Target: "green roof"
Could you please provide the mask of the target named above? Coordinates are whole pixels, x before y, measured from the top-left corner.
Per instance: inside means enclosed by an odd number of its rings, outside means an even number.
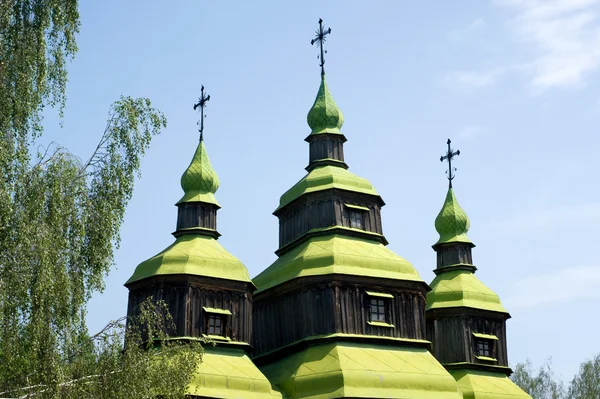
[[[427,305],[426,310],[442,308],[464,307],[468,307],[477,309],[508,313],[502,305],[498,295],[486,286],[469,270],[449,270],[436,276],[431,285],[431,291],[427,293]]]
[[[345,121],[342,113],[335,103],[329,91],[324,74],[323,74],[318,92],[314,103],[307,115],[307,120],[308,124],[311,129],[311,135],[328,133],[331,134],[341,134],[340,129]]]
[[[462,399],[456,382],[444,368],[425,348],[383,346],[363,343],[328,342],[313,346],[260,368],[272,383],[277,386],[292,399],[310,398],[315,399],[353,397],[358,398],[446,399]]]
[[[341,167],[328,165],[319,166],[312,170],[291,188],[281,196],[278,210],[304,194],[333,188],[378,196],[378,194],[369,181],[356,175]]]
[[[200,140],[192,161],[181,177],[181,186],[184,192],[184,196],[176,204],[187,202],[204,202],[219,205],[214,194],[215,194],[219,187],[219,180],[210,162],[203,140]]]
[[[233,399],[242,398],[254,399],[271,398],[282,398],[281,393],[274,391],[269,381],[253,363],[242,349],[235,349],[205,346],[202,361],[199,365],[188,389],[188,394],[210,398],[229,398]]]
[[[154,276],[177,274],[186,274],[247,282],[251,282],[248,272],[243,263],[230,253],[220,244],[214,238],[202,235],[187,234],[178,237],[174,243],[160,253],[138,265],[133,274],[126,284]]]
[[[505,374],[473,370],[450,370],[450,374],[455,378],[463,394],[463,399],[531,399],[531,397],[508,378]]]
[[[457,242],[472,243],[466,235],[470,226],[470,221],[464,210],[459,205],[452,188],[449,188],[444,204],[435,220],[435,227],[440,236],[437,244]]]
[[[422,281],[416,269],[408,262],[380,243],[359,238],[336,234],[315,236],[309,238],[281,256],[269,267],[253,279],[259,292],[298,277],[334,274],[340,274],[364,276],[401,280]]]

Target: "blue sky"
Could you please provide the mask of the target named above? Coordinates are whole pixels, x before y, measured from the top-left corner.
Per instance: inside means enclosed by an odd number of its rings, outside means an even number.
[[[68,103],[61,129],[55,115],[49,115],[41,145],[56,141],[84,159],[90,155],[102,133],[110,104],[122,95],[149,97],[168,117],[168,129],[155,139],[142,164],[142,174],[128,208],[114,269],[107,278],[106,291],[93,297],[89,307],[89,324],[91,332],[126,313],[127,290],[122,286],[138,264],[171,244],[176,220],[175,203],[183,193],[178,182],[193,154],[198,138],[193,104],[203,83],[211,96],[205,127],[206,145],[222,184],[216,196],[222,206],[217,223],[223,245],[245,263],[253,277],[275,260],[279,224],[272,214],[280,195],[303,176],[308,157],[306,116],[319,86],[318,50],[310,44],[320,16],[331,28],[326,66],[329,88],[345,116],[346,159],[351,171],[370,180],[387,203],[383,210],[383,227],[391,249],[412,262],[426,282],[434,279],[435,255],[430,246],[438,239],[433,224],[448,188],[440,158],[448,136],[460,151],[454,188],[461,204],[470,217],[477,276],[500,295],[513,317],[508,323],[509,361],[513,365],[530,357],[537,366],[550,355],[560,377],[570,379],[581,361],[600,351],[597,303],[600,298],[600,262],[596,252],[600,219],[600,187],[596,173],[599,139],[600,0],[581,0],[361,1],[241,2],[175,1],[107,1],[81,3],[82,25],[77,58],[70,65]]]

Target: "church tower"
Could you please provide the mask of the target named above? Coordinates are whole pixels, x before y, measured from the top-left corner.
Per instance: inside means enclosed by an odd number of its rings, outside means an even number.
[[[341,132],[344,119],[329,90],[325,77],[323,44],[331,29],[324,30],[321,19],[314,43],[320,46],[321,80],[315,101],[307,116],[310,133],[305,140],[309,143],[309,161],[306,175],[283,195],[274,213],[279,219],[279,247],[276,252],[278,259],[253,280],[257,288],[254,294],[254,361],[274,385],[278,386],[288,398],[391,398],[420,399],[424,398],[457,399],[461,398],[456,382],[429,352],[425,329],[425,298],[428,287],[411,264],[387,248],[387,241],[382,232],[381,209],[385,202],[368,181],[350,172],[345,161],[343,147],[347,137]]]
[[[441,238],[432,246],[437,254],[436,276],[431,285],[431,290],[427,295],[427,339],[433,343],[433,353],[457,381],[465,399],[488,398],[508,398],[531,399],[528,395],[512,382],[508,377],[512,372],[508,365],[507,353],[506,322],[511,316],[503,306],[498,296],[475,276],[476,269],[472,260],[472,250],[475,246],[467,236],[470,225],[469,219],[458,203],[452,185],[454,174],[452,159],[461,152],[453,150],[448,139],[448,151],[440,160],[447,161],[449,165],[448,175],[449,187],[443,206],[435,221],[435,227]]]
[[[252,293],[255,288],[244,265],[217,241],[220,235],[217,231],[217,212],[220,206],[214,195],[219,187],[219,180],[209,160],[203,137],[204,123],[204,107],[211,96],[206,96],[202,86],[202,94],[194,109],[199,107],[201,112],[200,129],[200,141],[190,164],[181,177],[181,186],[185,195],[177,202],[178,212],[174,243],[153,257],[139,264],[125,285],[129,290],[128,316],[134,315],[138,305],[148,297],[166,302],[175,324],[175,331],[169,335],[185,341],[197,340],[203,343],[204,353],[189,390],[190,397],[215,398],[281,398],[281,394],[271,389],[271,384],[252,362],[246,353],[251,350],[252,334]]]

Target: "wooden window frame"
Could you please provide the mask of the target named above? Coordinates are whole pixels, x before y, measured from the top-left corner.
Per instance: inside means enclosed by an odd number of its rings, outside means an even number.
[[[350,204],[344,204],[347,210],[348,214],[348,226],[351,228],[361,230],[366,230],[366,218],[370,211],[368,207]],[[360,219],[360,223],[356,222]]]
[[[206,336],[213,338],[222,339],[227,339],[227,332],[229,325],[229,319],[231,315],[232,315],[230,311],[222,309],[203,307],[203,309],[205,316],[204,331]],[[216,320],[219,320],[220,327],[220,331],[216,331]],[[213,331],[210,331],[211,325],[211,319],[215,320],[213,327],[212,325]]]
[[[497,340],[486,338],[476,337],[474,340],[474,349],[475,357],[479,360],[485,362],[497,362],[496,354],[497,350]]]
[[[391,309],[393,297],[391,294],[379,293],[366,291],[367,296],[368,318],[367,323],[372,326],[392,328],[396,327],[391,322]]]
[[[226,336],[225,332],[226,330],[226,320],[224,315],[212,313],[208,313],[206,319],[206,328],[205,330],[207,335],[211,336]],[[214,321],[213,325],[211,325],[211,321]],[[213,331],[210,331],[212,327]]]
[[[388,323],[388,304],[386,298],[370,297],[369,300],[369,321],[374,322],[381,322]]]

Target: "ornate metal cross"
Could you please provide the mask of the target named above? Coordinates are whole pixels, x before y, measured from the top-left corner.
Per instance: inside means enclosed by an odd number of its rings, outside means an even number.
[[[206,103],[210,100],[210,95],[205,95],[204,91],[204,87],[202,84],[201,89],[201,97],[198,98],[198,103],[194,104],[193,109],[196,110],[200,107],[201,117],[201,118],[199,122],[200,141],[204,140],[203,139],[203,121],[205,116],[204,115],[204,108],[206,107]]]
[[[453,180],[455,176],[453,172],[457,170],[456,168],[452,168],[452,159],[456,156],[460,155],[460,150],[453,151],[451,148],[451,140],[449,139],[448,138],[447,143],[448,147],[446,155],[440,157],[440,161],[442,162],[446,160],[448,161],[448,171],[446,171],[447,177],[449,181],[449,188],[452,188],[452,180]]]
[[[325,61],[324,56],[327,52],[324,48],[324,43],[326,40],[326,35],[331,34],[331,28],[324,30],[323,27],[323,20],[319,18],[319,30],[315,31],[316,35],[315,38],[311,40],[311,46],[318,42],[318,46],[320,47],[321,73],[323,75],[325,74],[324,69],[324,65]]]

